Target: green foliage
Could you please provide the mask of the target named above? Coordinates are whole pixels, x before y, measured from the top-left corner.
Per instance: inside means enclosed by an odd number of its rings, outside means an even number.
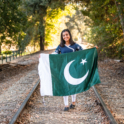
[[[35,38],[37,34],[38,36],[38,30],[39,22],[37,20],[37,16],[34,17],[30,16],[28,17],[28,21],[25,26],[25,30],[20,32],[19,33],[17,37],[18,39],[18,45],[20,50],[24,51],[25,47],[34,39],[34,36]]]
[[[47,45],[51,44],[56,40],[58,40],[58,36],[62,29],[59,28],[61,24],[60,20],[64,15],[70,21],[66,24],[68,28],[73,30],[74,28],[78,30],[80,35],[86,37],[88,41],[89,41],[99,46],[99,52],[104,55],[108,57],[122,57],[124,50],[124,8],[123,10],[124,4],[124,0],[99,0],[101,1],[95,0],[58,0],[23,0],[25,1],[18,0],[12,1],[14,0],[0,0],[0,54],[1,52],[1,47],[2,43],[6,44],[10,44],[10,45],[14,43],[18,45],[19,49],[24,50],[27,45],[31,43],[33,46],[36,43],[42,45]],[[80,7],[73,6],[76,11],[75,15],[73,15],[71,3],[73,4],[75,2],[83,6],[81,11],[84,16],[80,15]],[[87,26],[80,25],[85,22]],[[86,26],[91,28],[85,28]],[[77,37],[74,38],[77,39]]]
[[[53,29],[56,26],[52,23],[56,23],[60,15],[60,11],[64,10],[65,7],[68,2],[70,2],[71,1],[66,2],[66,0],[59,1],[57,0],[23,0],[25,1],[18,0],[12,1],[14,0],[4,1],[6,0],[1,0],[0,3],[0,53],[1,51],[1,47],[2,43],[10,44],[10,45],[14,43],[18,45],[19,49],[24,50],[27,45],[34,40],[36,40],[36,39],[41,41],[42,40],[38,38],[46,39],[46,41],[44,44],[48,45],[51,41],[50,40],[52,39],[50,35],[50,33],[56,34],[55,33],[58,31]],[[50,22],[46,22],[46,18],[50,18],[48,19],[51,20],[55,20],[51,23]],[[48,17],[47,13],[49,10],[49,17]],[[53,30],[48,30],[52,28]],[[46,28],[46,32],[45,30]]]
[[[0,56],[0,60],[5,59],[6,59],[6,56]]]
[[[124,42],[123,27],[120,22],[120,19],[118,15],[119,14],[117,10],[117,5],[116,7],[115,1],[111,0],[101,0],[99,1],[93,0],[89,2],[88,1],[87,6],[84,6],[82,12],[84,15],[89,17],[89,23],[86,19],[85,22],[90,28],[90,32],[87,33],[87,40],[88,40],[93,43],[98,45],[99,47],[99,52],[105,56],[110,57],[122,57],[123,53],[122,48],[124,46]],[[122,7],[124,3],[122,0],[118,0],[119,2],[120,8]],[[123,14],[124,12],[121,11],[121,14]]]
[[[55,18],[55,16],[57,16],[60,10],[60,9],[64,9],[65,4],[64,3],[63,1],[51,0],[34,0],[36,1],[32,0],[25,0],[26,6],[26,7],[30,8],[28,10],[31,12],[27,12],[34,17],[37,17],[37,19],[36,19],[39,23],[37,35],[39,35],[40,39],[40,46],[41,48],[39,49],[43,50],[45,48],[42,46],[47,45],[48,45],[50,40],[50,35],[48,34],[52,33],[47,30],[47,29],[52,28],[53,24],[51,24],[48,22],[46,22],[46,19],[48,15],[47,14],[48,10],[49,11],[49,15],[48,19],[50,16],[50,19]],[[44,30],[46,29],[47,31]],[[49,38],[49,42],[48,40]],[[46,43],[45,41],[46,39]]]
[[[3,54],[11,54],[13,52],[11,51],[4,51]]]
[[[25,13],[24,13],[19,9],[20,3],[21,5],[21,0],[17,0],[19,1],[15,0],[16,1],[11,0],[8,1],[2,0],[0,2],[0,48],[3,42],[4,43],[10,44],[14,41],[16,41],[17,36],[16,36],[22,29],[23,31],[23,28],[26,22],[27,22],[27,18]]]

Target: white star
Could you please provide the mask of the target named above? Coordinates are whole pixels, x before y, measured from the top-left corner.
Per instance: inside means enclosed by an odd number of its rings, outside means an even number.
[[[82,62],[84,66],[84,63],[88,62],[85,60],[87,59],[83,60],[83,58],[81,64]]]

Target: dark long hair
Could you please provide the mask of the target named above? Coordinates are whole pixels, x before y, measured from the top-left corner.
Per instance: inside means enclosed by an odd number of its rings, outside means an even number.
[[[69,30],[68,29],[64,29],[61,33],[61,39],[60,46],[63,47],[65,46],[65,42],[63,38],[63,32],[67,32],[66,31],[68,32],[70,36],[70,40],[69,40],[71,45],[75,44],[74,40],[73,42],[72,36]]]

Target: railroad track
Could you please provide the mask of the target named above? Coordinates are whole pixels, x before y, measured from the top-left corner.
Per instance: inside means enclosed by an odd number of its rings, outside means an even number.
[[[21,114],[23,110],[24,110],[27,103],[32,96],[33,92],[34,93],[38,86],[40,82],[39,80],[38,80],[35,85],[27,96],[26,98],[16,113],[12,119],[9,124],[14,124],[17,120]],[[107,108],[101,97],[97,91],[98,90],[94,87],[96,86],[94,86],[92,87],[93,91],[98,99],[99,100],[96,100],[98,104],[102,107],[108,119],[110,124],[117,124],[114,118],[111,113]],[[90,91],[85,91],[88,92]],[[109,123],[104,123],[107,124]]]

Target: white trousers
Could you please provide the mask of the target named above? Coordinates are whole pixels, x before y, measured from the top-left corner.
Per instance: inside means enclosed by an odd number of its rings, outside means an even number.
[[[64,100],[65,107],[66,106],[68,106],[68,96],[63,96]],[[76,94],[72,95],[71,94],[72,100],[72,102],[75,102],[76,100]]]

